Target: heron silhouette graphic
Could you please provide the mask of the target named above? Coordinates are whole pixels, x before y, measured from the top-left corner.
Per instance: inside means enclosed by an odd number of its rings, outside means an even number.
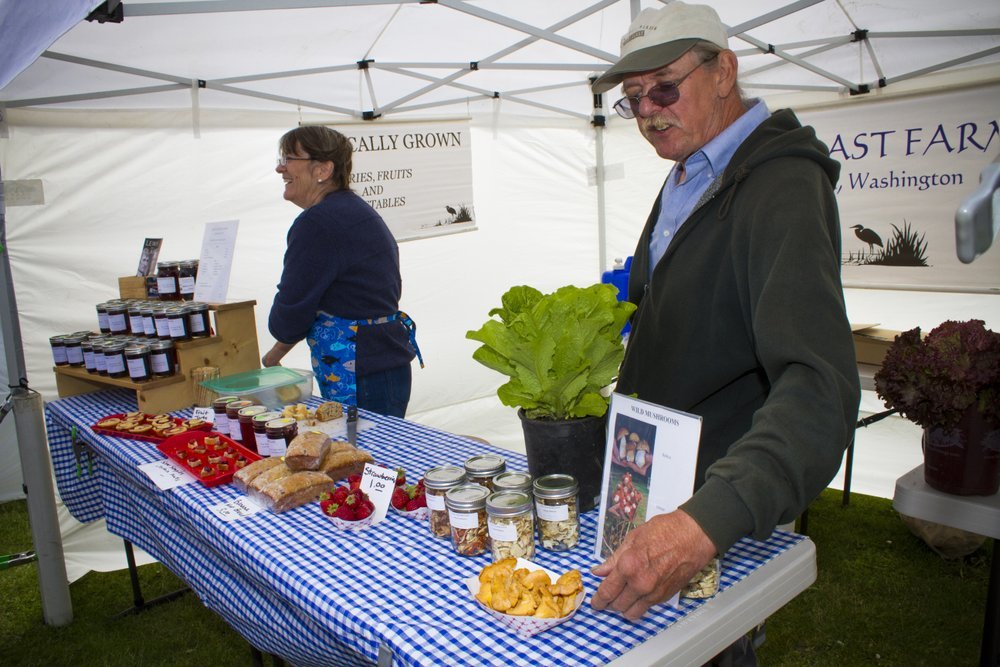
[[[869,248],[869,254],[873,253],[873,247],[876,245],[882,248],[884,247],[881,237],[873,230],[866,228],[859,224],[852,227],[855,231],[855,235],[863,242],[868,244]]]

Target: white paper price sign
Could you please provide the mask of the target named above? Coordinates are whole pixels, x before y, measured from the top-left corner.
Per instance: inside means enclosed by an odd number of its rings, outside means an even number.
[[[166,490],[194,482],[197,479],[173,461],[168,459],[165,459],[138,466],[161,490]]]
[[[360,489],[368,495],[375,507],[373,514],[375,518],[373,523],[377,523],[384,519],[387,513],[393,491],[394,491],[397,474],[395,470],[373,464],[366,463],[363,471]]]
[[[215,418],[215,414],[212,407],[194,407],[193,410],[192,418],[196,419],[200,419],[209,423],[214,424]]]
[[[264,506],[248,496],[241,496],[235,499],[210,507],[211,511],[220,519],[227,522],[238,520],[255,514],[264,509]]]

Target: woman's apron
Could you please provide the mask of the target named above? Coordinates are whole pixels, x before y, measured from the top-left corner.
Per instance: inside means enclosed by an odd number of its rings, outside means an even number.
[[[407,328],[410,342],[423,369],[424,365],[415,336],[416,325],[406,313],[399,311],[393,315],[374,319],[351,320],[337,317],[320,310],[306,338],[311,352],[311,363],[322,397],[327,400],[335,401],[348,405],[357,405],[356,368],[356,335],[359,327],[386,323],[398,320]]]

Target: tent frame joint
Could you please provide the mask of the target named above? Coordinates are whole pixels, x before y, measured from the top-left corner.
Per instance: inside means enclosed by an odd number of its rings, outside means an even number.
[[[851,33],[852,40],[850,41],[854,42],[867,41],[868,37],[869,29],[858,29]]]
[[[358,70],[368,70],[370,65],[376,61],[373,59],[364,59],[356,62]]]

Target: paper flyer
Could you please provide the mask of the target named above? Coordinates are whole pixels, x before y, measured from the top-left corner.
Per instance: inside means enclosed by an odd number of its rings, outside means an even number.
[[[206,223],[204,233],[194,297],[195,301],[210,303],[225,303],[228,290],[237,233],[239,224],[238,220]]]

